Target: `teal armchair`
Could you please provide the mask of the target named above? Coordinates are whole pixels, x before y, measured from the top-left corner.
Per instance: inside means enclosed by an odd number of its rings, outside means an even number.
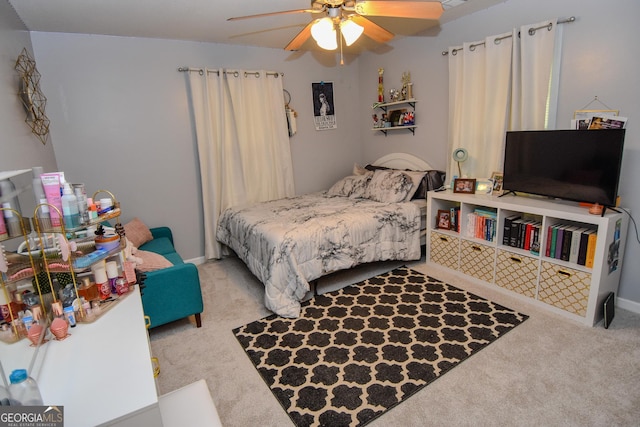
[[[185,263],[175,249],[171,229],[167,227],[158,227],[150,229],[154,239],[142,245],[138,249],[154,252],[162,255],[175,265],[170,267],[145,273],[146,277],[142,291],[142,301],[145,315],[150,318],[150,328],[155,327],[193,315],[195,316],[196,326],[201,328],[201,314],[203,310],[203,302],[198,271],[196,266],[191,263]]]

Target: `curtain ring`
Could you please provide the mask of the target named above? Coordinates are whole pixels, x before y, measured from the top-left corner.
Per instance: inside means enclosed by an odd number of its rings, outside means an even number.
[[[457,55],[457,51],[458,51],[457,49],[453,49],[451,54],[454,56]]]
[[[257,78],[260,78],[260,73],[256,72],[255,74],[254,72],[254,76]]]
[[[553,26],[552,23],[549,23],[547,27],[548,31],[551,31]]]
[[[494,43],[495,45],[499,45],[501,42],[502,38],[496,38],[495,40],[494,38]]]
[[[469,50],[471,51],[475,51],[476,45],[472,45],[474,44],[470,45]]]
[[[200,76],[204,75],[204,70],[202,69],[199,70],[199,74]]]
[[[536,29],[535,28],[531,28],[528,30],[528,34],[531,36],[535,35],[536,31]]]

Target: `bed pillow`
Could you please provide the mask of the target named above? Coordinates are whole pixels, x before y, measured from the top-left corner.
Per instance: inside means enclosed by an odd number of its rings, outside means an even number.
[[[385,203],[395,203],[404,201],[413,185],[411,178],[407,174],[402,171],[392,170],[376,170],[373,175],[367,186],[365,197],[372,200]]]
[[[353,169],[353,175],[362,175],[366,174],[370,172],[369,170],[362,166],[357,163],[355,163]]]
[[[412,197],[412,199],[426,199],[427,192],[433,190],[440,188],[444,185],[446,172],[438,170],[430,170],[428,171],[424,171],[425,174],[422,179],[418,187]],[[369,171],[382,170],[393,170],[383,166],[378,166],[369,164],[364,167]],[[411,172],[410,170],[406,170],[406,172]]]
[[[415,193],[413,198],[420,198],[425,199],[428,191],[435,190],[440,188],[444,185],[446,173],[443,171],[435,170],[427,171]]]
[[[151,232],[147,225],[143,223],[140,219],[136,217],[124,225],[125,234],[127,238],[131,243],[136,248],[149,241],[154,240]]]
[[[409,176],[412,182],[412,186],[410,190],[404,200],[405,201],[409,201],[415,198],[416,193],[424,179],[426,172],[420,171],[404,171],[402,172]]]
[[[366,174],[360,175],[351,175],[343,178],[337,182],[328,190],[327,194],[330,196],[339,196],[357,198],[364,196],[367,186],[373,175],[373,172],[367,172]]]

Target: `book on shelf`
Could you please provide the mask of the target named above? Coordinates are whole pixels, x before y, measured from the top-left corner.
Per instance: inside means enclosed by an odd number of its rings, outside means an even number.
[[[591,230],[586,228],[581,234],[578,252],[578,257],[577,264],[584,266],[586,263],[586,259],[588,243],[588,237]]]
[[[524,221],[520,218],[512,221],[510,236],[510,246],[514,247],[518,247],[518,241],[520,229],[523,222]]]
[[[594,229],[593,232],[589,233],[588,238],[586,258],[585,263],[585,267],[589,268],[593,267],[595,252],[596,248],[597,234]]]
[[[496,221],[495,217],[488,216],[475,211],[467,214],[467,222],[466,235],[469,237],[491,241],[495,238],[495,225]]]
[[[571,255],[571,247],[574,241],[573,234],[578,232],[579,228],[574,225],[573,226],[567,227],[564,232],[564,239],[562,243],[562,250],[560,259],[564,261],[570,261]]]
[[[573,229],[569,257],[569,262],[571,263],[578,264],[578,258],[580,247],[580,243],[581,237],[583,232],[587,230],[586,228],[576,227],[574,231]]]
[[[477,215],[495,219],[497,216],[497,212],[490,210],[481,208],[477,208],[473,210],[476,215]]]
[[[454,231],[459,232],[460,230],[459,223],[460,225],[460,207],[456,206],[457,207],[451,207],[450,210],[450,229]]]
[[[552,256],[556,259],[561,259],[561,254],[563,242],[564,232],[565,229],[563,225],[559,225],[557,228],[557,233],[555,247],[554,256]]]
[[[532,220],[525,220],[520,224],[518,238],[516,247],[520,249],[525,249],[526,242],[527,238],[527,230],[531,228]]]
[[[549,255],[547,255],[551,258],[555,258],[558,231],[559,225],[555,225],[551,226],[552,235],[550,243],[550,248]]]
[[[580,244],[578,252],[578,257],[577,264],[591,268],[593,265],[593,257],[595,254],[595,246],[597,238],[597,232],[595,229],[587,228],[581,233]],[[588,261],[589,257],[591,257],[591,261]]]
[[[531,220],[526,223],[526,226],[524,238],[523,245],[522,249],[526,250],[530,250],[532,245],[535,243],[535,232],[538,227],[539,222]]]
[[[553,226],[548,226],[547,229],[547,235],[545,243],[545,248],[544,255],[547,257],[551,257],[552,238],[553,230]]]
[[[526,236],[525,240],[524,249],[529,251],[539,240],[539,230],[541,226],[541,222],[537,221],[533,221],[527,225]]]
[[[503,227],[503,231],[502,244],[505,245],[511,246],[511,242],[510,241],[512,222],[521,218],[521,216],[519,215],[512,215],[504,218]]]

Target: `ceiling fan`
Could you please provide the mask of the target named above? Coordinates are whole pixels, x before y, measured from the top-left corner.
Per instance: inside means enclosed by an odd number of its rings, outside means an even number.
[[[366,17],[406,18],[430,20],[438,20],[443,12],[443,5],[438,1],[371,0],[311,0],[311,8],[305,9],[289,10],[228,18],[227,21],[255,18],[286,14],[310,13],[319,16],[303,28],[287,45],[284,50],[292,51],[299,50],[309,38],[313,38],[320,47],[327,50],[335,50],[343,41],[349,47],[363,34],[378,43],[388,43],[395,35]]]

